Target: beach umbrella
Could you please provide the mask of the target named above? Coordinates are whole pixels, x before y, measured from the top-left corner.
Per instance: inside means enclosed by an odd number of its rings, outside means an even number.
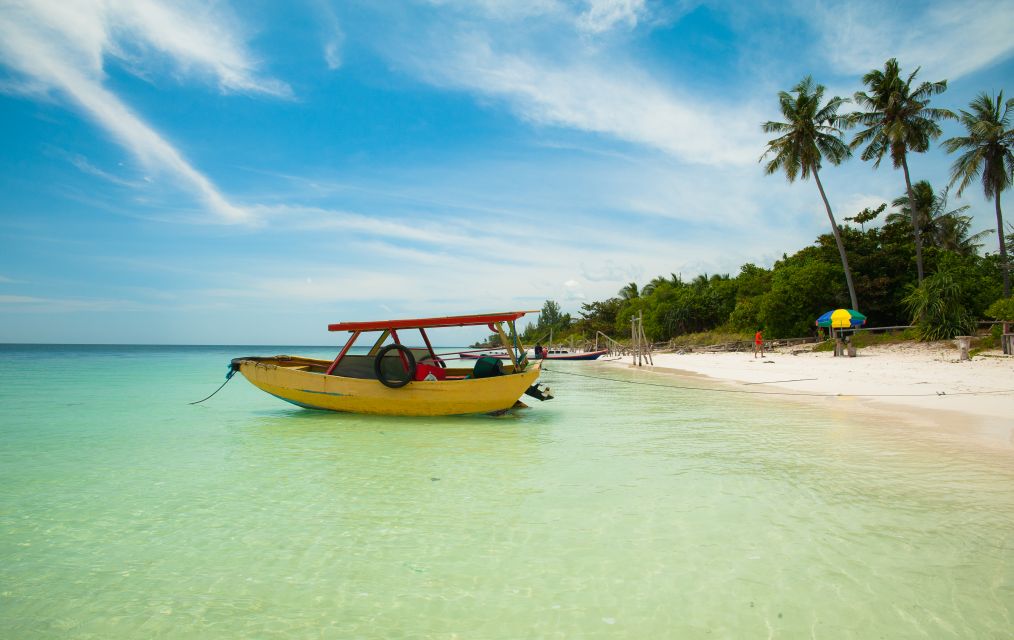
[[[816,321],[816,326],[842,329],[859,327],[865,324],[867,319],[866,316],[854,310],[848,309],[835,309],[822,314]]]

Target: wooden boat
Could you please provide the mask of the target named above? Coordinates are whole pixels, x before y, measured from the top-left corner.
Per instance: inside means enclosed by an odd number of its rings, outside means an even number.
[[[542,359],[547,360],[595,360],[609,352],[605,349],[596,351],[575,351],[564,349],[547,349]]]
[[[529,350],[528,356],[532,359],[547,360],[571,360],[575,361],[588,360],[595,360],[609,352],[606,349],[586,352],[563,349],[552,348],[550,349],[544,349],[542,357],[536,357],[533,350]],[[504,351],[482,351],[475,353],[462,353],[460,357],[468,359],[477,359],[481,357],[492,357],[504,360],[509,359],[509,355]]]
[[[333,361],[286,355],[236,358],[231,362],[230,376],[238,371],[257,388],[288,402],[306,408],[369,414],[415,416],[428,416],[502,412],[524,404],[519,401],[524,393],[543,401],[552,397],[548,389],[536,384],[540,371],[540,363],[530,361],[518,338],[515,321],[531,311],[515,311],[505,313],[387,321],[338,323],[329,325],[329,331],[349,331],[351,336]],[[436,354],[426,329],[464,326],[487,326],[498,334],[510,363],[490,358],[478,358],[468,367],[449,367],[448,362],[459,359],[458,353]],[[360,335],[371,332],[381,333],[366,355],[349,354]],[[398,331],[419,330],[425,348],[409,348],[402,344]]]

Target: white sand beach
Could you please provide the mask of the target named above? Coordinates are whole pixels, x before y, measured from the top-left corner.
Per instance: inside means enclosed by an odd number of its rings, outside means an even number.
[[[1004,356],[998,351],[977,355],[971,361],[959,362],[959,351],[950,340],[933,343],[911,343],[867,347],[859,350],[857,357],[835,357],[829,352],[812,353],[808,347],[766,352],[764,357],[754,357],[753,353],[653,353],[654,366],[641,369],[658,373],[688,372],[723,381],[737,388],[815,394],[814,399],[803,396],[774,396],[840,405],[843,410],[901,411],[917,422],[934,423],[982,436],[993,444],[1014,448],[1014,357]],[[626,356],[609,364],[631,369],[631,357]]]

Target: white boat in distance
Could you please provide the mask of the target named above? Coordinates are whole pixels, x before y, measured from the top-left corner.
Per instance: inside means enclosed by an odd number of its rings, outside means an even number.
[[[578,351],[560,348],[543,349],[543,355],[536,359],[535,351],[530,349],[526,352],[529,359],[562,360],[595,360],[609,352],[605,349],[594,351]],[[503,360],[507,360],[511,357],[503,350],[493,350],[471,353],[461,353],[460,358],[477,359],[481,357],[492,357]]]

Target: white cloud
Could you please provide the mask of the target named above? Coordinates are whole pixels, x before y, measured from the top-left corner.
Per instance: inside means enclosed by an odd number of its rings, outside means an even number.
[[[531,20],[547,21],[551,20],[589,35],[601,35],[621,26],[633,30],[642,19],[650,16],[652,12],[645,0],[427,0],[422,0],[427,4],[466,16],[480,16],[485,19],[503,22],[517,22]]]
[[[20,85],[37,93],[42,87],[63,94],[151,170],[165,172],[199,198],[225,222],[248,221],[249,213],[232,203],[167,140],[103,85],[105,58],[118,57],[141,71],[154,57],[148,54],[155,50],[174,62],[182,73],[211,75],[222,90],[264,93],[283,97],[291,94],[286,84],[256,76],[256,66],[232,28],[219,16],[199,4],[165,4],[152,0],[38,0],[28,3],[15,3],[0,7],[0,61],[25,78]],[[16,90],[19,85],[9,83],[4,89]]]
[[[741,104],[732,109],[683,95],[659,82],[641,68],[621,63],[606,63],[601,60],[549,61],[529,53],[502,53],[485,37],[459,34],[455,40],[442,44],[433,43],[428,56],[405,52],[402,63],[413,68],[426,80],[438,86],[461,89],[504,100],[521,116],[537,124],[565,127],[612,136],[618,139],[657,149],[689,163],[702,164],[742,164],[755,162],[762,143],[757,123],[762,117]]]
[[[332,71],[339,69],[343,64],[342,50],[345,40],[345,36],[340,24],[332,8],[323,0],[316,0],[317,14],[323,34],[323,52],[326,65]]]
[[[106,311],[114,309],[127,307],[130,303],[118,300],[49,298],[18,295],[0,295],[0,308],[9,308],[13,307],[23,311],[42,312],[97,311]]]
[[[62,152],[69,162],[83,173],[97,177],[117,185],[127,187],[139,187],[143,183],[131,181],[110,173],[93,165],[86,157],[80,154]]]
[[[910,73],[918,66],[923,67],[917,80],[956,79],[1009,57],[1014,53],[1014,39],[1010,36],[1014,23],[1014,1],[972,0],[963,2],[908,5],[879,2],[838,2],[800,5],[799,14],[805,18],[810,17],[825,41],[818,49],[827,55],[831,64],[843,73],[863,73],[875,68],[882,68],[884,61],[894,56],[901,63],[903,72]]]
[[[614,28],[620,23],[632,28],[637,25],[639,17],[646,11],[644,0],[587,0],[587,9],[579,16],[577,23],[580,28],[591,33],[601,33]]]
[[[274,206],[258,205],[253,210],[267,221],[278,223],[285,228],[316,232],[327,231],[343,234],[366,235],[432,244],[439,244],[470,241],[468,237],[448,230],[451,226],[448,220],[434,221],[417,220],[407,221],[370,216],[348,211],[316,207],[292,205],[278,205]]]
[[[567,15],[572,11],[562,0],[423,0],[424,3],[443,9],[451,9],[470,14],[479,14],[486,18],[507,21],[523,20],[532,18]]]

